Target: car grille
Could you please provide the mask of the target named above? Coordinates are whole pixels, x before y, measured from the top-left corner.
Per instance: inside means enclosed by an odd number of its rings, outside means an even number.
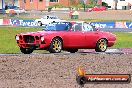
[[[34,43],[35,39],[34,41],[34,36],[26,35],[24,37],[24,42],[27,43]]]

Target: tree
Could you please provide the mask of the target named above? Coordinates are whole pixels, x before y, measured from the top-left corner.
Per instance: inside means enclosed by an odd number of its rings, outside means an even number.
[[[99,0],[89,0],[90,5],[95,6],[97,5],[98,1]]]
[[[108,4],[104,2],[102,2],[102,6],[108,7]]]
[[[77,0],[68,0],[70,1],[70,5],[77,5],[79,1]]]

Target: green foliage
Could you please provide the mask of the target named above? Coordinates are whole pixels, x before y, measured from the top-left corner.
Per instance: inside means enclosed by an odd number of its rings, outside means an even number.
[[[78,4],[73,6],[75,8],[77,9],[75,10],[79,10],[79,9],[84,7],[85,6],[81,3]]]
[[[76,1],[77,0],[70,0],[70,4],[71,6],[75,6],[77,4]]]
[[[56,4],[54,5],[53,6],[53,7],[57,8],[61,8],[65,7],[61,4]]]
[[[119,33],[114,33],[117,37],[117,41],[115,45],[114,44],[114,48],[132,48],[132,33],[127,33],[117,32]]]
[[[108,4],[104,2],[102,2],[102,6],[108,7]]]
[[[91,6],[97,6],[97,0],[89,0]]]

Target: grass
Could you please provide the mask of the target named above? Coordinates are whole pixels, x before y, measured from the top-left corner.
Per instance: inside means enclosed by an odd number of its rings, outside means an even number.
[[[39,28],[22,28],[8,27],[0,27],[0,53],[19,53],[19,51],[20,53],[19,48],[16,43],[15,36],[17,34],[23,32],[28,32],[42,30]]]
[[[114,33],[117,37],[117,39],[116,44],[112,47],[117,48],[132,48],[132,33],[128,33],[116,32],[118,33]]]
[[[19,47],[17,46],[15,38],[15,35],[22,32],[28,32],[41,30],[41,28],[22,28],[8,27],[0,27],[0,53],[20,53]],[[122,33],[116,32],[118,33],[113,33],[117,35],[117,40],[116,44],[111,48],[132,48],[132,34],[130,33]],[[37,50],[36,52],[38,52]]]

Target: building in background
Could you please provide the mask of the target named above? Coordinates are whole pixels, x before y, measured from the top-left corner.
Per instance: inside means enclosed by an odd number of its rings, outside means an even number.
[[[117,5],[117,9],[127,10],[132,9],[132,0],[117,0]],[[116,3],[115,2],[116,0],[102,0],[102,2],[106,2],[108,5],[109,7],[110,5],[111,9],[115,9]]]
[[[5,7],[5,5],[12,6],[17,6],[23,9],[28,10],[44,10],[50,6],[58,4],[58,5],[67,6],[67,7],[71,5],[71,1],[73,4],[76,4],[81,1],[84,1],[85,3],[85,4],[89,5],[91,0],[0,0],[0,9],[1,9]],[[102,4],[102,0],[92,0],[98,4],[96,5],[101,5]]]
[[[45,10],[47,7],[57,4],[65,6],[70,6],[72,0],[16,0],[18,1],[14,0],[16,2],[14,3],[19,3],[18,7],[19,5],[21,9],[22,8],[26,10]],[[102,4],[102,0],[96,0],[98,5],[101,5]],[[81,0],[73,0],[75,4],[76,3],[80,1]],[[89,1],[89,0],[83,0],[87,2],[88,5]]]
[[[23,8],[27,10],[44,10],[49,6],[51,6],[57,4],[61,4],[65,6],[68,6],[69,4],[69,0],[19,0],[19,4],[21,8]]]

